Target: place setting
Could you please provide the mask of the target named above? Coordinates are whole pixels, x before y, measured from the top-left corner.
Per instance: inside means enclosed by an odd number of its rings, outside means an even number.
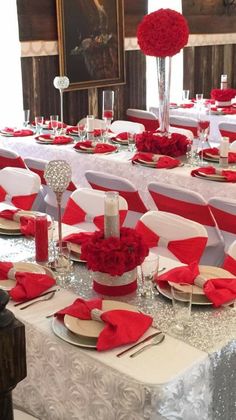
[[[77,142],[74,146],[74,150],[77,152],[81,153],[94,154],[108,154],[118,152],[118,148],[116,146],[106,143],[102,143],[91,140],[87,140],[82,142]]]
[[[209,167],[202,167],[195,169],[191,171],[191,176],[207,180],[218,182],[230,182],[235,183],[236,181],[236,171],[232,170],[217,168],[216,168],[212,166],[207,166]]]
[[[162,168],[170,169],[181,166],[183,166],[183,163],[178,159],[165,155],[156,154],[145,152],[138,152],[133,156],[131,160],[133,164],[158,169],[164,169]]]

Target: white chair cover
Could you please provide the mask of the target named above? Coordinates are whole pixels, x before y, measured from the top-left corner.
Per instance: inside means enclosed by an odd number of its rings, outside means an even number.
[[[119,120],[112,122],[110,127],[111,131],[118,134],[118,133],[125,132],[141,133],[146,130],[145,129],[144,125],[142,124],[129,121],[122,120]]]
[[[232,199],[219,197],[212,197],[208,203],[215,218],[222,235],[224,239],[225,245],[225,251],[227,252],[230,245],[235,240],[236,230],[236,199]]]

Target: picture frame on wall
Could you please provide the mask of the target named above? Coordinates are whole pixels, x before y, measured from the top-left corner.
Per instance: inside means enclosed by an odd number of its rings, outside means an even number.
[[[69,77],[70,85],[67,90],[87,89],[93,87],[98,87],[116,85],[125,83],[124,54],[124,7],[123,0],[57,0],[57,16],[59,55],[60,75]]]

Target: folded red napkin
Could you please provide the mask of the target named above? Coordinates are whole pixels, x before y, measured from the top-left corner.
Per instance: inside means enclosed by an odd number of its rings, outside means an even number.
[[[215,156],[217,158],[219,158],[219,149],[215,147],[213,148],[208,148],[203,150],[203,158],[204,157],[209,157],[208,153],[209,154]],[[228,162],[231,163],[235,163],[236,161],[236,152],[229,152],[228,157]],[[200,155],[202,152],[199,152]]]
[[[105,131],[104,129],[94,129],[93,134],[95,137],[99,137],[103,135]]]
[[[60,122],[58,122],[58,129],[65,128],[67,127],[67,124]],[[53,128],[50,121],[47,122],[47,121],[44,122],[49,124],[48,125],[47,129],[51,129],[49,130],[53,129]]]
[[[91,238],[92,235],[94,235],[94,232],[81,232],[79,233],[73,233],[63,238],[63,241],[68,242],[69,242],[80,245],[84,244],[87,240]]]
[[[145,153],[140,152],[135,154],[132,158],[132,162],[136,162],[142,160],[148,163],[155,163],[155,167],[160,169],[161,168],[165,168],[170,169],[179,166],[180,162],[179,160],[168,156],[161,156],[159,157],[154,154],[145,152]]]
[[[179,105],[181,106],[179,107],[184,108],[192,108],[194,105],[194,103],[184,103]]]
[[[14,271],[14,264],[10,262],[0,262],[0,281],[8,278],[16,280],[16,285],[10,290],[9,294],[13,300],[18,301],[30,299],[38,296],[46,290],[56,284],[55,279],[45,274],[34,273],[30,272],[20,272]]]
[[[68,144],[72,142],[73,142],[73,138],[68,136],[56,136],[53,141],[53,144],[63,145],[64,144]]]
[[[236,171],[228,170],[220,170],[210,166],[208,167],[198,168],[192,171],[191,170],[191,174],[194,178],[197,175],[199,175],[199,172],[209,175],[215,174],[222,175],[228,183],[229,182],[236,182]]]
[[[232,115],[236,114],[236,109],[235,109],[231,107],[226,107],[222,109],[222,113],[224,114],[228,114]]]
[[[93,141],[89,140],[82,142],[77,142],[74,147],[74,148],[78,150],[82,150],[86,151],[87,150],[83,148],[91,148],[93,153],[104,153],[113,152],[117,150],[116,146],[104,143],[95,143],[94,145]]]
[[[7,127],[5,127],[2,131],[10,134],[17,137],[25,136],[29,136],[34,134],[34,132],[32,130],[28,129],[15,130],[15,129]]]
[[[73,133],[74,134],[78,134],[78,126],[71,126],[66,128],[66,133],[69,134]]]
[[[118,134],[114,137],[117,139],[124,140],[128,140],[128,132],[122,132]]]
[[[226,303],[230,302],[236,298],[236,278],[213,278],[205,281],[203,285],[203,290],[208,299],[212,302],[215,307],[218,307]],[[186,266],[175,268],[167,272],[162,275],[157,277],[156,282],[161,285],[163,283],[169,282],[178,283],[199,284],[197,279],[199,275],[199,269],[197,263],[193,263],[188,266]]]
[[[88,302],[78,297],[73,304],[57,312],[55,315],[59,317],[63,317],[67,314],[83,320],[88,320],[93,319],[93,310],[99,310],[100,321],[104,323],[104,327],[99,335],[96,346],[97,350],[99,351],[111,349],[119,346],[131,343],[136,342],[152,324],[152,318],[148,315],[142,313],[119,309],[102,312],[102,299],[93,299]],[[95,320],[98,320],[97,315]]]

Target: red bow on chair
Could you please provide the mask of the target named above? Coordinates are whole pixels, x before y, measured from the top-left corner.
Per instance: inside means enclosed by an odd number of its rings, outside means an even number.
[[[170,252],[177,257],[179,261],[188,264],[194,261],[199,262],[206,245],[207,241],[207,237],[191,237],[191,238],[176,240],[172,240],[168,241],[165,245]],[[150,229],[143,223],[139,220],[137,224],[136,229],[140,234],[142,234],[147,245],[151,248],[160,245],[161,238],[154,232]]]
[[[15,205],[14,206],[24,210],[30,210],[37,195],[37,194],[34,193],[34,194],[18,196],[10,196],[5,189],[1,186],[0,187],[0,200],[1,202],[6,201],[8,201]]]
[[[93,222],[101,231],[104,227],[104,215],[92,216],[91,216],[82,209],[73,199],[69,198],[62,220],[62,222],[70,225],[74,225],[78,223],[86,222]],[[127,210],[121,210],[119,211],[120,219],[120,225],[122,225],[126,216],[127,212]]]

